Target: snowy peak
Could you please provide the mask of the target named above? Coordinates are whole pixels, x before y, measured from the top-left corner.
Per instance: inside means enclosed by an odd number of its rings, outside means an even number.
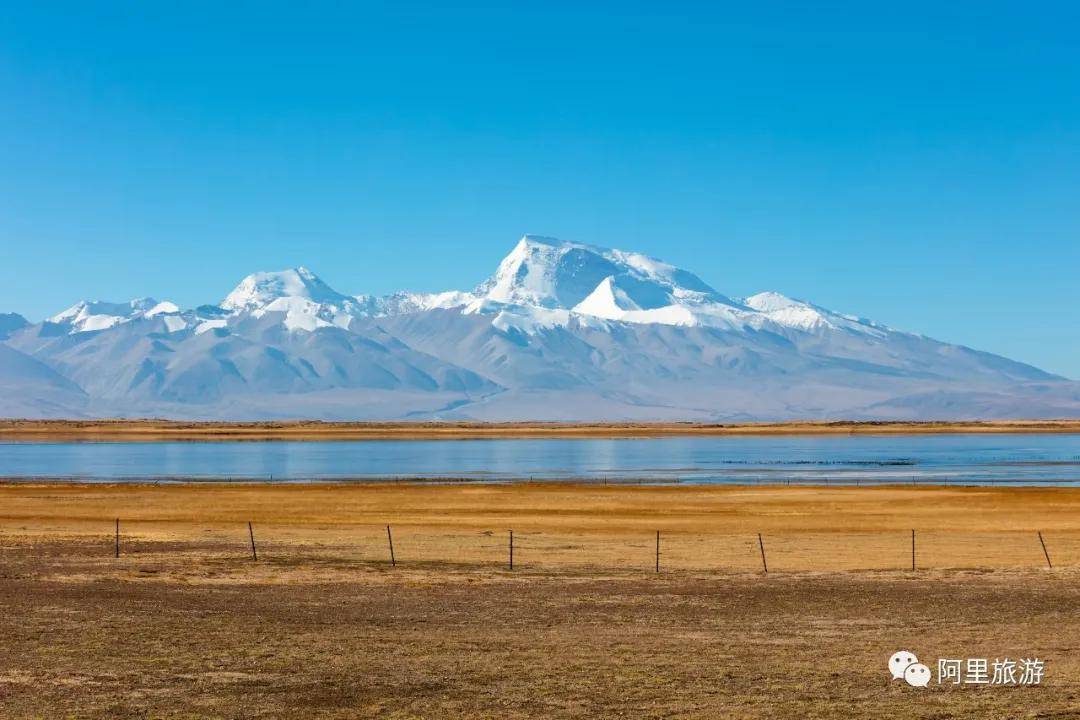
[[[353,299],[334,290],[308,269],[302,266],[277,272],[257,272],[247,276],[225,298],[221,303],[221,307],[232,312],[250,311],[265,308],[276,301],[284,299],[298,299],[321,305],[336,305],[345,307],[354,304]]]
[[[66,310],[48,319],[51,323],[69,326],[70,333],[104,330],[140,317],[147,317],[178,312],[179,308],[171,302],[161,302],[149,297],[134,299],[126,303],[118,303],[99,301],[80,301]]]
[[[311,271],[303,266],[276,272],[257,272],[246,277],[219,305],[227,315],[260,318],[270,313],[281,313],[286,329],[311,331],[326,327],[348,328],[354,318],[388,316],[419,312],[439,308],[461,307],[473,299],[472,294],[454,291],[439,293],[421,293],[399,292],[384,296],[363,295],[349,296],[334,290]],[[230,322],[222,317],[202,323],[196,332],[223,327]]]
[[[257,272],[246,277],[222,302],[220,307],[230,314],[260,318],[269,313],[280,313],[285,327],[290,331],[299,330],[312,331],[325,327],[348,327],[352,318],[363,314],[360,304],[352,297],[339,293],[306,268],[302,266],[277,272]],[[224,326],[228,321],[220,319],[202,323],[197,332]]]
[[[563,241],[543,236],[525,235],[500,264],[494,275],[479,286],[474,292],[483,299],[499,303],[554,309],[573,309],[594,294],[604,282],[618,289],[620,296],[637,310],[659,309],[680,301],[731,303],[693,274],[642,254],[606,249],[581,243]]]
[[[643,324],[742,328],[761,322],[756,313],[720,294],[692,273],[646,255],[527,234],[500,264],[495,274],[476,289],[477,300],[466,308],[466,312],[496,313],[499,326],[515,327],[530,334],[544,328],[575,322],[592,324],[598,319]]]
[[[766,291],[746,298],[742,301],[746,306],[762,312],[768,312],[777,311],[794,307],[810,307],[809,303],[791,298],[777,292],[771,291]]]
[[[771,321],[786,328],[807,332],[812,332],[829,329],[842,329],[859,333],[880,334],[891,331],[887,327],[859,318],[834,312],[808,302],[791,298],[777,292],[767,291],[743,299],[743,305],[762,314]]]
[[[476,288],[476,294],[492,301],[508,304],[567,309],[579,303],[605,278],[618,270],[598,249],[581,244],[563,242],[547,237],[526,235],[500,263],[494,275]]]

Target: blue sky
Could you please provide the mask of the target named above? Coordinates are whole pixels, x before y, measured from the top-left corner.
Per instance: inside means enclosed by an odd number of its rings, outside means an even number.
[[[343,293],[468,288],[488,274],[521,234],[531,232],[645,252],[688,268],[730,296],[772,289],[899,327],[1001,353],[1080,379],[1080,52],[1075,37],[1080,11],[1067,3],[834,5],[685,3],[523,3],[458,7],[404,3],[40,3],[8,6],[0,35],[0,309],[39,319],[84,298],[112,299],[150,294],[186,305],[218,300],[249,271],[306,264]]]

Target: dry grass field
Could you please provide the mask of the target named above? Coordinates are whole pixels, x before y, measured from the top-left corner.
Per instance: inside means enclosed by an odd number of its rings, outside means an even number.
[[[755,435],[833,435],[866,434],[913,435],[951,433],[999,434],[1034,433],[1080,433],[1080,419],[902,422],[880,421],[801,421],[745,424],[659,423],[455,422],[332,422],[310,421],[222,422],[178,421],[146,419],[78,420],[50,420],[0,419],[0,441],[82,440],[143,441],[166,440],[295,440],[433,439],[631,437]]]
[[[0,718],[356,718],[566,718],[593,717],[688,718],[743,717],[1070,718],[1080,714],[1080,491],[1046,488],[912,488],[656,487],[544,484],[498,485],[48,485],[0,484]],[[888,680],[886,659],[904,647],[932,665],[938,657],[1039,657],[1046,660],[1046,679],[1038,687],[911,687]],[[385,525],[392,525],[397,566],[390,565]],[[121,518],[121,558],[114,558],[114,518]],[[247,523],[252,520],[260,559],[251,559]],[[655,531],[661,531],[661,573],[655,573]],[[515,536],[515,570],[507,569],[510,528]],[[1042,531],[1055,568],[1048,568],[1036,533]],[[762,572],[758,532],[763,536],[770,572]],[[916,529],[917,571],[911,572],[911,529]]]

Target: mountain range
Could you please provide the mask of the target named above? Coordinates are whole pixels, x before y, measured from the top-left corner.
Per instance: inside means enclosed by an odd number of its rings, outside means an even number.
[[[1018,361],[894,329],[770,291],[740,299],[721,294],[693,273],[636,253],[526,234],[489,278],[470,291],[349,296],[331,288],[306,267],[248,275],[219,302],[186,309],[148,297],[124,302],[82,301],[38,324],[16,314],[0,314],[0,415],[11,417],[166,417],[196,419],[316,418],[321,419],[640,420],[743,421],[797,419],[960,419],[1080,417],[1080,385]]]

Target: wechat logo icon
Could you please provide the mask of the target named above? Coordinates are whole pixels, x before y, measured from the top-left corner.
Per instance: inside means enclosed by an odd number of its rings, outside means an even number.
[[[893,680],[905,680],[911,687],[926,687],[930,684],[931,674],[929,667],[920,663],[915,655],[909,651],[902,650],[895,653],[889,658],[888,668]]]

